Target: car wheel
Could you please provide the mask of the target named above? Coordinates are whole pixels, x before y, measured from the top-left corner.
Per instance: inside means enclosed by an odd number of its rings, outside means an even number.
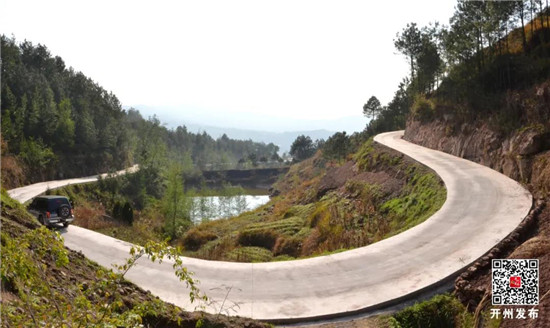
[[[68,222],[64,222],[63,224],[63,228],[64,226],[65,228],[69,226],[69,223]]]
[[[58,211],[57,211],[59,216],[66,219],[67,218],[70,216],[70,209],[67,205],[63,205],[59,207]]]
[[[39,222],[43,225],[46,225],[46,223],[43,216],[41,214],[38,218]]]

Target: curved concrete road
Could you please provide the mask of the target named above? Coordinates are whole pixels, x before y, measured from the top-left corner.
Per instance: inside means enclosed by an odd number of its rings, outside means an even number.
[[[447,200],[441,209],[425,222],[398,235],[365,247],[337,254],[309,259],[283,262],[253,264],[207,261],[184,257],[184,262],[201,282],[200,287],[210,298],[218,302],[206,310],[216,314],[227,293],[226,288],[232,287],[223,309],[239,304],[229,314],[275,321],[296,321],[355,312],[398,300],[435,284],[456,273],[481,256],[511,232],[529,212],[532,202],[532,196],[516,182],[499,173],[481,165],[440,152],[415,145],[401,139],[403,131],[376,135],[375,141],[397,150],[434,169],[441,177],[447,188]],[[188,303],[188,291],[173,275],[169,261],[159,265],[143,260],[127,274],[128,279],[165,300],[189,309],[193,309]],[[114,262],[121,263],[127,256],[130,244],[72,225],[64,234],[65,242],[69,248],[82,251],[89,258],[107,267]]]
[[[52,181],[41,182],[26,186],[9,190],[8,193],[12,198],[17,200],[22,203],[24,203],[36,196],[41,194],[45,192],[49,189],[51,190],[69,185],[87,183],[97,181],[99,177],[104,178],[109,176],[108,172],[103,174],[86,177]],[[115,176],[128,173],[133,173],[139,169],[137,164],[133,166],[119,171],[112,174]]]

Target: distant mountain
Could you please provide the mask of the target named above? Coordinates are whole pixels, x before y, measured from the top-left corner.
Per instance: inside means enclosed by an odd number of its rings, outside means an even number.
[[[258,113],[221,113],[197,108],[163,107],[156,107],[144,105],[131,106],[140,111],[146,117],[155,115],[169,128],[174,128],[185,125],[191,132],[203,131],[215,138],[219,137],[225,133],[229,137],[234,139],[249,140],[268,143],[272,142],[280,147],[280,153],[288,152],[293,141],[300,135],[306,135],[311,137],[313,141],[317,139],[326,139],[337,131],[345,131],[349,134],[363,130],[368,122],[362,115],[328,119],[301,119],[262,115]]]
[[[273,143],[280,147],[279,153],[288,152],[290,149],[291,145],[298,135],[304,135],[309,136],[314,141],[317,139],[326,139],[336,132],[322,129],[318,130],[306,131],[273,132],[232,128],[226,128],[195,124],[185,124],[189,132],[205,132],[215,138],[221,137],[224,133],[231,139],[251,140],[256,142]]]

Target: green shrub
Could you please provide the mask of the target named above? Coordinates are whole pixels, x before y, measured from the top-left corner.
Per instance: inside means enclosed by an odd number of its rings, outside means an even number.
[[[329,218],[330,216],[326,203],[320,203],[320,204],[310,216],[308,219],[310,228],[315,228],[319,223],[321,221],[326,218]]]
[[[277,239],[273,251],[274,256],[287,255],[295,258],[299,256],[301,252],[302,243],[302,239],[297,237],[290,237],[282,236]]]
[[[205,231],[194,228],[187,231],[184,235],[183,240],[183,244],[186,250],[192,251],[196,251],[203,245],[210,241],[217,239],[217,235],[209,231]]]
[[[460,327],[472,318],[464,318],[460,315],[465,312],[464,306],[455,298],[447,294],[433,296],[432,299],[416,304],[394,314],[390,324],[395,328],[415,328],[419,327],[428,328],[451,328]]]
[[[271,251],[261,247],[240,247],[233,250],[227,254],[227,259],[232,261],[245,262],[270,262],[273,258]]]
[[[121,215],[123,220],[130,225],[134,224],[133,223],[134,216],[133,209],[131,205],[127,200],[122,208]]]
[[[260,247],[271,250],[273,248],[278,237],[277,233],[271,230],[246,230],[239,233],[238,238],[238,243],[243,246],[253,246]]]
[[[292,235],[296,233],[301,230],[304,224],[304,219],[298,216],[294,216],[285,219],[274,221],[263,222],[250,224],[246,227],[245,231],[264,230],[269,230],[277,233],[278,234]]]
[[[112,211],[112,216],[116,219],[120,219],[122,216],[122,206],[119,201],[115,201]]]
[[[419,95],[416,98],[411,108],[411,113],[413,117],[423,122],[428,122],[433,118],[434,114],[434,105],[432,101],[427,99],[423,96]]]

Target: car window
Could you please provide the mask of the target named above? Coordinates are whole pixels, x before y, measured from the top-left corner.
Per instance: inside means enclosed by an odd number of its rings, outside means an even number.
[[[36,205],[38,210],[46,210],[48,208],[47,201],[46,199],[37,199]]]

